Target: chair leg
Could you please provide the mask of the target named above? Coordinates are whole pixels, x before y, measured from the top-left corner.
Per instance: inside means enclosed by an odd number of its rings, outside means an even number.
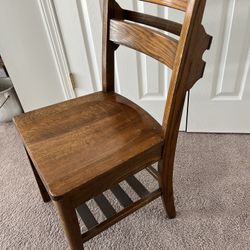
[[[173,166],[174,160],[168,159],[170,160],[164,160],[159,162],[158,166],[160,175],[159,180],[159,184],[161,188],[162,192],[162,199],[168,218],[171,219],[176,217],[176,213],[174,201],[173,186]]]
[[[64,230],[64,232],[68,241],[71,250],[84,250],[81,234],[80,228],[75,209],[71,206],[69,201],[60,200],[58,201],[53,201],[58,211],[60,219],[62,223]]]
[[[38,187],[40,191],[40,193],[44,202],[49,202],[51,199],[43,183],[42,182],[42,181],[36,170],[34,165],[27,151],[26,151],[30,164],[32,168],[32,170],[34,174]]]

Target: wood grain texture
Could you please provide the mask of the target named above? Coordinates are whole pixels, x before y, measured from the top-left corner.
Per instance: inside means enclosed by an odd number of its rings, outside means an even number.
[[[173,171],[176,146],[181,117],[186,93],[203,75],[205,63],[202,59],[203,52],[210,47],[212,39],[205,31],[201,23],[204,11],[206,0],[144,0],[148,2],[159,4],[186,11],[184,22],[182,28],[176,23],[121,9],[115,0],[104,0],[103,47],[102,75],[103,79],[103,91],[17,116],[14,121],[26,147],[40,189],[46,201],[48,198],[47,191],[56,205],[65,230],[71,249],[83,249],[82,243],[88,240],[139,208],[145,205],[161,195],[167,213],[170,218],[174,218],[176,214],[174,205],[173,182]],[[125,45],[153,57],[171,68],[172,72],[162,127],[144,110],[124,97],[114,93],[114,56],[119,44]],[[98,197],[97,201],[105,214],[109,218],[81,236],[74,208],[78,207],[94,197]],[[149,171],[159,182],[160,189],[151,194],[131,176],[155,162],[159,162],[159,175],[152,167]],[[114,215],[114,210],[109,207],[105,198],[98,196],[106,190],[113,188],[114,194],[119,195],[120,202],[128,207]],[[114,190],[115,186],[125,179],[142,199],[130,205],[131,201],[120,188]],[[148,27],[132,23],[123,20],[136,22],[169,31],[180,36],[179,42]],[[96,222],[92,219],[87,220],[86,216],[82,215],[89,227]],[[88,211],[85,206],[81,211]]]
[[[62,224],[64,229],[65,234],[71,250],[84,250],[83,245],[81,237],[81,232],[76,213],[75,208],[68,202],[63,199],[59,201],[53,201],[54,204],[57,209]]]
[[[51,199],[41,179],[29,155],[27,151],[26,149],[26,151],[29,161],[30,164],[34,175],[40,192],[42,198],[45,203],[51,201]]]
[[[103,180],[102,184],[106,187],[105,178],[108,184],[117,179],[115,175],[129,174],[129,161],[133,160],[134,164],[133,168],[136,168],[136,164],[145,161],[160,158],[163,141],[160,125],[147,113],[127,99],[114,93],[108,93],[100,92],[90,95],[21,115],[14,120],[37,170],[49,192],[52,198],[56,199],[82,187],[89,189],[93,189],[95,185],[95,180],[99,178]],[[149,158],[142,161],[141,157],[145,157],[145,151],[149,151],[148,156]],[[108,172],[115,170],[111,176],[103,176]],[[93,192],[89,191],[87,196],[94,194]],[[104,188],[98,187],[98,192]]]
[[[123,17],[126,21],[127,20],[143,24],[156,28],[169,32],[178,36],[181,34],[182,25],[179,23],[169,20],[161,18],[146,14],[128,10],[123,10]]]
[[[141,1],[157,4],[165,6],[176,9],[183,11],[186,11],[188,4],[188,0],[141,0]]]
[[[107,92],[110,91],[114,91],[115,78],[114,73],[114,66],[115,68],[114,59],[114,55],[115,51],[118,47],[118,46],[111,42],[109,38],[110,28],[110,19],[113,18],[121,19],[123,16],[123,11],[117,3],[113,0],[104,0],[103,5],[103,21],[102,48],[102,85],[103,91]]]
[[[159,164],[160,179],[160,183],[163,193],[163,201],[169,218],[174,218],[176,214],[174,203],[173,186],[173,170],[176,146],[183,107],[185,99],[186,91],[190,89],[203,74],[204,70],[204,63],[202,59],[203,54],[206,49],[209,49],[211,41],[211,37],[206,34],[204,30],[201,33],[202,27],[201,23],[204,11],[206,0],[190,0],[185,17],[181,35],[177,51],[176,59],[171,78],[165,111],[163,121],[163,135],[165,139],[163,157]]]
[[[132,24],[125,21],[121,21],[110,19],[110,40],[118,44],[121,44],[134,49],[152,57],[166,65],[172,69],[174,63],[178,42],[178,41],[168,36],[161,33],[145,27],[136,24]]]
[[[83,243],[89,240],[97,235],[106,229],[110,227],[114,224],[118,222],[132,213],[136,211],[147,204],[161,196],[161,190],[158,189],[150,194],[135,202],[130,206],[119,212],[114,216],[104,221],[97,226],[91,230],[87,232],[82,235],[82,239]]]
[[[87,204],[85,203],[78,207],[77,210],[83,222],[88,229],[88,231],[83,233],[82,237],[84,242],[95,235],[103,231],[108,227],[114,223],[120,220],[129,214],[133,212],[143,206],[147,202],[151,201],[161,195],[161,192],[158,187],[154,191],[150,192],[146,189],[142,183],[134,176],[130,176],[126,180],[140,197],[136,202],[133,202],[130,197],[126,192],[127,190],[121,188],[120,183],[109,190],[115,195],[116,199],[111,200],[104,197],[106,192],[101,194],[87,202],[88,204],[92,201],[95,201],[95,208],[89,209]],[[100,209],[106,217],[102,222],[98,223],[95,217],[95,213],[92,213],[92,211],[96,211],[96,208]],[[123,208],[118,210],[119,211],[114,210],[113,205],[117,199]],[[154,181],[157,182],[158,180]]]

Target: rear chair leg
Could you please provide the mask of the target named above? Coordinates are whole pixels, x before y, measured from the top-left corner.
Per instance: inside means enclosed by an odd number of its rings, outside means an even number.
[[[67,239],[71,250],[82,250],[84,249],[83,244],[80,227],[79,224],[76,213],[75,209],[71,206],[71,202],[62,200],[58,200],[60,201],[53,201],[56,207],[63,226],[65,235]]]
[[[26,150],[27,155],[33,171],[35,178],[41,194],[42,198],[45,203],[50,201],[51,199],[43,183],[42,182],[42,181],[36,170],[34,165],[27,151]]]
[[[170,160],[164,160],[160,161],[158,165],[159,173],[159,184],[161,188],[162,192],[162,199],[168,218],[171,219],[176,217],[176,213],[174,201],[173,186],[173,166],[174,160],[168,159]]]

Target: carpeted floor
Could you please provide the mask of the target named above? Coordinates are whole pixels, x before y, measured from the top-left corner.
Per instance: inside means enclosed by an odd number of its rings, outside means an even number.
[[[167,220],[160,198],[125,219],[100,235],[85,244],[86,249],[97,250],[104,250],[111,249],[118,250],[147,249],[158,250],[172,249],[230,249],[234,250],[250,249],[250,136],[244,135],[229,135],[189,134],[181,133],[179,137],[175,169],[175,187],[177,214],[177,218],[173,220]],[[51,203],[44,204],[41,199],[22,145],[12,124],[0,125],[0,249],[32,249],[57,250],[68,249],[55,211]],[[142,179],[152,185],[151,180],[140,174]],[[97,210],[97,217],[102,216]]]

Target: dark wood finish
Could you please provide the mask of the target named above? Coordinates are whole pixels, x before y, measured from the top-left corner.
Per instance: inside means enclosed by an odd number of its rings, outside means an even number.
[[[144,27],[140,25],[129,23],[124,21],[120,21],[111,19],[110,22],[110,40],[118,44],[121,44],[131,48],[135,49],[148,55],[154,58],[163,63],[172,69],[174,64],[175,57],[178,43],[178,41],[171,37],[160,33],[151,29]]]
[[[109,25],[111,18],[122,19],[123,15],[123,11],[117,3],[113,0],[104,0],[103,9],[103,22],[102,51],[102,84],[104,93],[109,91],[114,92],[114,84],[115,80],[114,73],[114,53],[118,46],[111,42],[109,38],[110,29],[110,25]]]
[[[30,164],[34,175],[40,192],[42,198],[45,203],[49,202],[50,200],[51,202],[51,199],[41,179],[38,173],[37,172],[36,168],[35,168],[33,163],[26,149],[27,156],[29,160],[29,162]]]
[[[59,201],[54,201],[54,203],[56,207],[64,229],[65,234],[69,244],[70,248],[74,250],[82,250],[83,248],[83,243],[82,241],[80,228],[75,209],[74,208],[70,203],[70,202],[63,199]]]
[[[81,235],[84,243],[85,242],[116,222],[117,222],[129,214],[135,211],[140,208],[148,202],[153,200],[161,196],[161,192],[158,188],[154,191],[150,193],[146,190],[143,186],[134,176],[130,176],[129,178],[133,184],[132,185],[135,189],[139,193],[141,198],[134,203],[130,198],[128,194],[122,189],[121,190],[120,183],[110,189],[111,191],[115,190],[115,195],[118,201],[122,204],[124,208],[120,211],[116,212],[110,203],[102,193],[97,197],[93,198],[94,201],[96,201],[96,205],[101,209],[107,219],[103,221],[99,224],[92,213],[88,207],[85,203],[76,209],[85,225],[89,230]]]
[[[159,178],[159,173],[154,167],[150,166],[149,165],[146,169],[157,181]]]
[[[55,200],[59,200],[62,196],[69,195],[73,198],[77,192],[86,193],[85,197],[88,199],[87,195],[95,196],[107,188],[107,182],[111,185],[117,183],[124,176],[132,174],[135,169],[139,168],[138,171],[145,166],[148,161],[154,162],[160,159],[163,142],[161,135],[161,127],[147,112],[124,97],[114,93],[97,92],[93,94],[27,113],[15,118],[14,121],[19,131],[23,138],[30,156],[39,174],[43,179],[51,197]],[[134,164],[134,168],[129,168],[130,164]],[[96,184],[98,178],[100,182]]]
[[[167,31],[180,37],[182,26],[181,24],[173,21],[153,16],[146,14],[128,10],[124,10],[123,13],[123,17],[126,21],[127,20],[139,23],[150,26],[156,28],[166,31]]]
[[[132,182],[131,186],[135,191],[142,198],[137,201],[136,206],[133,202],[129,196],[120,186],[120,183],[110,189],[115,195],[118,201],[120,202],[124,209],[118,212],[115,211],[115,210],[107,198],[102,193],[98,196],[93,198],[96,204],[101,210],[107,219],[99,224],[94,216],[88,207],[89,206],[85,203],[76,208],[77,211],[85,225],[89,230],[83,234],[84,241],[86,241],[85,235],[89,235],[87,236],[100,232],[106,229],[107,225],[113,221],[117,221],[121,219],[130,212],[138,209],[144,204],[145,200],[153,200],[161,195],[160,190],[157,188],[154,192],[149,193],[143,185],[134,176],[130,176],[128,182]]]
[[[163,134],[165,141],[162,160],[159,164],[160,179],[160,184],[163,194],[162,198],[169,218],[174,218],[176,214],[174,203],[173,184],[173,170],[176,147],[179,129],[186,92],[203,74],[204,70],[202,58],[204,51],[210,47],[211,41],[212,38],[206,34],[200,32],[202,26],[201,23],[206,0],[194,0],[189,3],[185,17],[177,52],[176,58],[180,58],[183,60],[176,60],[173,70],[169,89],[165,111],[163,121]],[[205,46],[202,42],[206,41]],[[201,63],[203,67],[199,67]]]
[[[183,11],[187,11],[186,10],[188,6],[188,0],[141,0],[141,1],[157,4],[165,6],[176,9]],[[191,4],[192,0],[189,0],[190,4]]]
[[[201,23],[206,1],[202,0],[145,0],[145,1],[178,9],[186,12],[182,29],[177,23],[166,21],[146,15],[124,10],[113,0],[104,0],[103,45],[102,75],[103,79],[103,91],[17,116],[14,121],[29,155],[35,176],[45,201],[50,196],[58,209],[71,249],[82,249],[82,243],[88,240],[120,220],[161,195],[169,219],[174,218],[176,214],[174,205],[173,184],[173,169],[178,132],[186,93],[203,75],[205,63],[202,59],[203,52],[210,47],[212,39],[205,31]],[[132,102],[114,92],[114,61],[115,51],[120,44],[128,46],[155,58],[172,68],[172,73],[162,127],[145,111]],[[159,190],[150,193],[133,175],[146,168],[159,182]],[[108,219],[99,224],[86,205],[80,205],[93,198]],[[117,214],[102,193],[108,189],[112,191],[124,209]],[[134,203],[126,193],[118,184],[125,179],[141,198]],[[75,207],[89,230],[81,236],[76,214]],[[155,28],[171,31],[176,35],[180,35],[179,41],[149,28],[150,25]],[[159,161],[159,173],[148,166]],[[135,23],[147,24],[147,27]]]
[[[102,194],[101,194],[94,198],[94,199],[97,204],[107,219],[108,218],[109,218],[116,214],[116,211],[115,210],[104,195]]]
[[[95,179],[95,185],[83,185],[83,187],[76,190],[67,195],[65,195],[75,207],[79,206],[83,201],[88,200],[94,197],[115,185],[125,179],[129,176],[135,174],[145,168],[148,164],[152,164],[158,161],[159,155],[155,156],[155,149],[146,151],[143,158],[137,158],[135,162],[133,158],[127,161],[126,164],[122,164],[120,168],[113,168],[111,172],[113,173],[111,175],[109,170],[105,175],[99,176]]]
[[[92,213],[91,212],[87,205],[85,203],[83,204],[82,204],[78,207],[76,209],[81,218],[85,225],[88,229],[91,229],[95,227],[99,224]]]
[[[83,243],[87,241],[100,233],[114,224],[118,222],[132,213],[161,196],[161,192],[159,188],[158,190],[155,191],[146,196],[139,200],[135,202],[130,206],[117,213],[116,215],[108,219],[101,223],[97,226],[91,230],[90,230],[82,235],[82,237]]]
[[[127,183],[131,186],[131,187],[141,198],[148,195],[149,193],[149,192],[136,177],[132,176],[128,176],[130,177],[126,178]]]
[[[132,203],[133,205],[133,202],[129,196],[127,194],[120,186],[119,184],[115,186],[110,188],[110,189],[117,199],[121,205],[125,208],[131,205]]]

